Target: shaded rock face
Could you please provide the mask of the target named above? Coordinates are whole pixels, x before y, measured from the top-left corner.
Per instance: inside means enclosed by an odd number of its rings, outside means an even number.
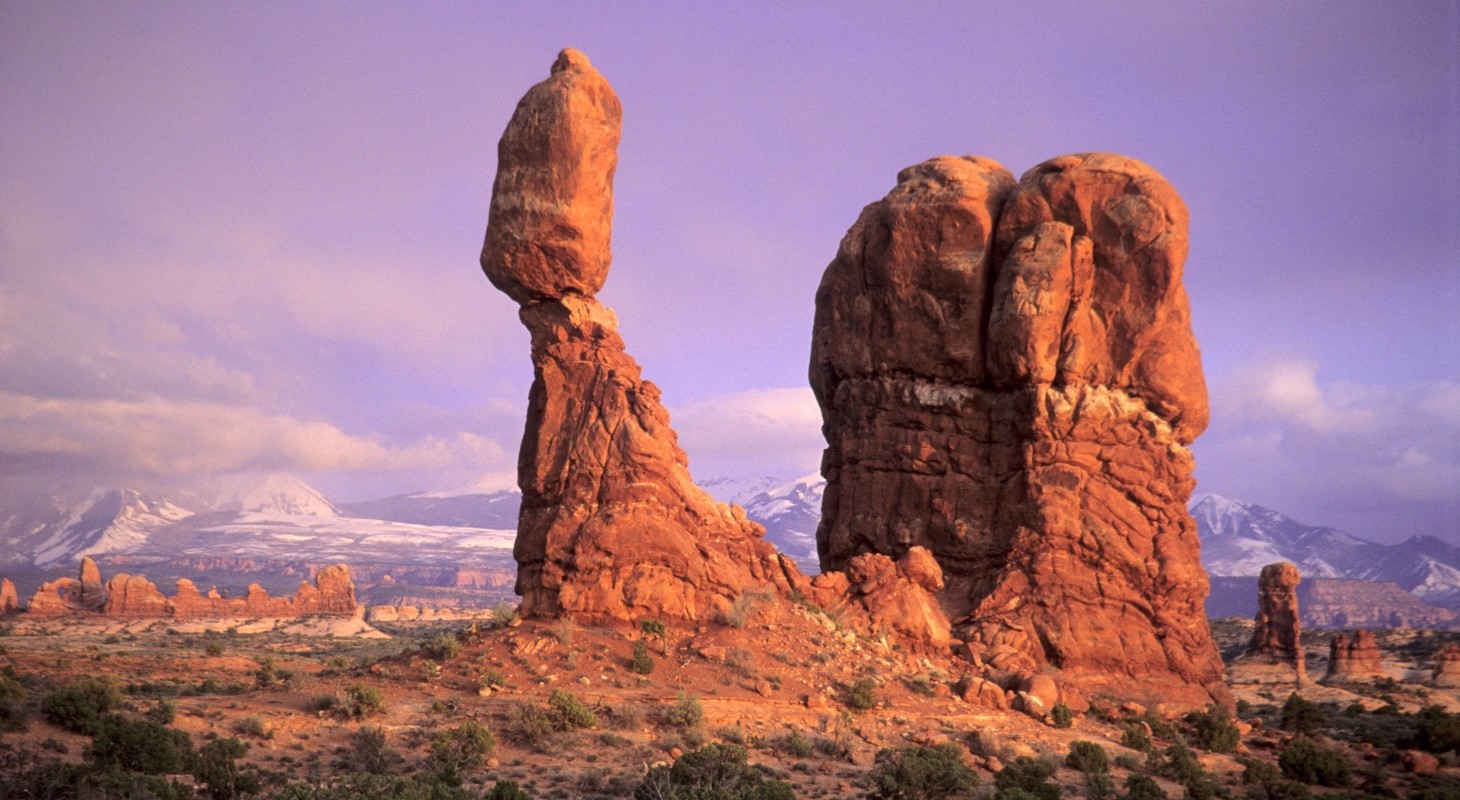
[[[1351,638],[1343,633],[1335,634],[1330,640],[1330,657],[1324,678],[1324,682],[1366,681],[1388,677],[1382,666],[1382,656],[1371,630],[1355,630]]]
[[[1437,654],[1435,667],[1432,677],[1432,682],[1435,686],[1443,688],[1460,688],[1460,645],[1451,644],[1446,646]]]
[[[768,584],[784,588],[804,578],[762,538],[764,529],[746,519],[741,509],[716,502],[694,484],[655,385],[643,379],[638,365],[626,352],[613,312],[595,299],[609,267],[612,188],[622,109],[610,86],[580,52],[565,49],[558,57],[549,78],[531,89],[518,106],[498,146],[498,168],[481,263],[491,282],[521,305],[519,317],[530,332],[535,375],[517,470],[522,499],[514,554],[519,566],[516,588],[524,615],[590,614],[621,618],[645,616],[696,620],[727,607],[747,588]]]
[[[1207,424],[1206,393],[1181,277],[1187,245],[1187,208],[1161,176],[1140,162],[1106,153],[1053,158],[1018,180],[988,159],[940,157],[906,169],[886,198],[867,207],[846,235],[817,292],[809,378],[824,413],[826,493],[817,541],[823,569],[841,570],[862,553],[881,553],[897,559],[917,545],[929,549],[943,570],[942,604],[992,669],[1025,674],[1053,665],[1065,683],[1134,694],[1177,687],[1176,703],[1228,698],[1202,606],[1208,588],[1194,523],[1184,507],[1194,485],[1189,445]]]
[[[90,556],[83,558],[80,567],[79,579],[81,584],[81,603],[89,609],[98,610],[105,604],[105,592],[98,566]]]
[[[1301,578],[1297,567],[1290,563],[1282,562],[1265,566],[1259,576],[1258,594],[1259,608],[1255,618],[1255,627],[1245,658],[1249,662],[1270,664],[1284,669],[1284,678],[1306,681],[1305,658],[1300,642],[1301,628],[1299,618],[1297,591]]]

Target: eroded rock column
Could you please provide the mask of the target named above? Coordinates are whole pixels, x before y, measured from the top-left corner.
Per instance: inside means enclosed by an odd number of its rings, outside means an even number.
[[[514,554],[519,566],[516,588],[524,615],[590,614],[624,618],[643,616],[697,620],[727,606],[747,588],[767,584],[786,587],[796,568],[762,540],[763,530],[736,507],[718,503],[693,483],[656,385],[642,378],[639,366],[626,352],[613,312],[594,298],[608,274],[616,149],[620,134],[621,106],[611,87],[580,52],[566,49],[559,55],[547,80],[533,87],[520,102],[498,147],[498,165],[481,265],[493,284],[521,305],[519,317],[530,332],[534,376],[517,474],[523,497]]]

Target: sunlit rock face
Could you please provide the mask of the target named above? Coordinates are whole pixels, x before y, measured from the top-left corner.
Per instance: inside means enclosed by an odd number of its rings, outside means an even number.
[[[766,585],[789,589],[791,580],[806,583],[793,564],[762,539],[763,529],[737,507],[718,503],[693,483],[656,385],[643,379],[638,364],[626,353],[614,313],[593,296],[603,285],[609,267],[612,188],[622,109],[612,89],[581,52],[564,50],[547,80],[533,87],[520,102],[498,146],[498,167],[481,265],[494,284],[520,304],[520,319],[530,331],[534,376],[518,468],[522,500],[514,554],[519,566],[517,585],[524,615],[548,616],[575,613],[624,618],[647,616],[695,620],[725,609],[746,589]]]
[[[889,195],[864,209],[823,276],[816,300],[810,379],[823,411],[827,486],[817,541],[824,569],[842,569],[863,552],[899,558],[912,547],[928,547],[943,570],[940,601],[983,661],[996,671],[1027,674],[1052,666],[1069,686],[1134,695],[1149,691],[1188,704],[1227,699],[1220,660],[1202,611],[1208,584],[1200,565],[1195,525],[1184,507],[1194,486],[1189,445],[1207,424],[1207,398],[1181,277],[1187,246],[1187,208],[1162,176],[1137,161],[1107,153],[1058,157],[1031,170],[1019,181],[988,159],[940,157],[904,170]]]
[[[1302,683],[1307,680],[1305,658],[1301,642],[1301,629],[1297,591],[1302,576],[1296,566],[1285,561],[1265,566],[1260,573],[1258,585],[1258,610],[1254,620],[1254,630],[1246,652],[1241,658],[1245,677],[1255,682],[1288,683]]]
[[[1330,657],[1323,681],[1327,683],[1377,680],[1388,676],[1382,665],[1382,655],[1371,630],[1359,629],[1349,635],[1342,633],[1335,634],[1330,640]]]

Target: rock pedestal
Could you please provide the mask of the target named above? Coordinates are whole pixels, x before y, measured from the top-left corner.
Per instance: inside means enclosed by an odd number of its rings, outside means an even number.
[[[1019,180],[988,159],[940,157],[906,169],[889,195],[866,208],[843,240],[817,291],[810,376],[824,418],[826,489],[818,541],[823,569],[840,570],[865,552],[900,558],[913,547],[927,547],[941,567],[945,586],[937,597],[987,664],[1006,673],[1029,674],[1053,666],[1065,684],[1135,696],[1158,690],[1177,703],[1227,702],[1222,666],[1202,610],[1207,588],[1194,523],[1184,507],[1194,485],[1189,445],[1207,424],[1207,399],[1181,275],[1186,251],[1187,208],[1160,175],[1140,162],[1106,153],[1053,158]]]
[[[1253,634],[1246,652],[1241,658],[1245,680],[1262,683],[1305,683],[1308,679],[1305,668],[1305,657],[1301,644],[1297,589],[1302,577],[1294,564],[1283,562],[1266,565],[1260,573],[1258,588],[1258,610]]]
[[[1382,665],[1382,656],[1371,630],[1355,630],[1351,637],[1342,633],[1336,634],[1330,639],[1330,656],[1323,682],[1370,681],[1388,677]]]
[[[1437,655],[1431,682],[1436,686],[1442,688],[1460,688],[1460,645],[1451,644],[1444,647]]]
[[[578,613],[628,619],[643,616],[696,620],[728,608],[744,590],[765,584],[784,588],[806,580],[764,540],[762,527],[746,519],[741,509],[716,502],[694,484],[656,386],[642,378],[639,366],[627,353],[614,314],[594,297],[606,279],[610,258],[612,187],[622,108],[610,86],[581,53],[567,49],[559,55],[548,78],[523,97],[498,145],[498,166],[481,264],[492,283],[521,305],[519,317],[530,332],[534,377],[517,470],[522,500],[514,554],[519,566],[516,587],[524,616]]]

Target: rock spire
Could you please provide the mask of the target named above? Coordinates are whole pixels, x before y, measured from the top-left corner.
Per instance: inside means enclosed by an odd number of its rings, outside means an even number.
[[[1265,678],[1258,672],[1249,669],[1248,673],[1258,682],[1306,682],[1305,657],[1302,647],[1297,592],[1301,577],[1296,565],[1285,562],[1266,565],[1260,573],[1258,587],[1258,611],[1255,617],[1255,628],[1246,653],[1243,657],[1244,663],[1256,667],[1268,666],[1271,674]]]
[[[1133,695],[1176,687],[1176,702],[1227,701],[1221,662],[1202,611],[1208,588],[1194,523],[1184,507],[1194,485],[1189,445],[1207,424],[1207,397],[1181,276],[1187,248],[1187,209],[1171,186],[1149,166],[1110,153],[1052,158],[1019,179],[989,159],[941,157],[904,169],[888,196],[866,207],[827,268],[816,296],[810,378],[824,418],[826,487],[818,545],[824,569],[839,570],[865,552],[900,558],[913,547],[927,547],[941,566],[945,585],[938,596],[958,630],[996,670],[1023,675],[1056,666],[1061,682]]]
[[[1382,656],[1372,631],[1361,629],[1354,631],[1351,637],[1343,633],[1335,634],[1330,640],[1330,656],[1323,682],[1369,681],[1388,677],[1382,665]]]
[[[498,145],[498,167],[480,264],[492,283],[520,305],[519,317],[530,332],[534,377],[517,471],[522,500],[514,554],[519,566],[517,585],[524,615],[586,614],[622,618],[652,616],[694,620],[728,608],[744,590],[766,584],[788,589],[792,579],[805,583],[793,564],[762,539],[762,527],[746,519],[741,508],[718,503],[694,484],[656,385],[642,378],[639,365],[626,353],[614,313],[595,299],[610,266],[610,229],[621,107],[611,87],[582,53],[569,49],[559,54],[548,79],[531,88],[518,105]]]

